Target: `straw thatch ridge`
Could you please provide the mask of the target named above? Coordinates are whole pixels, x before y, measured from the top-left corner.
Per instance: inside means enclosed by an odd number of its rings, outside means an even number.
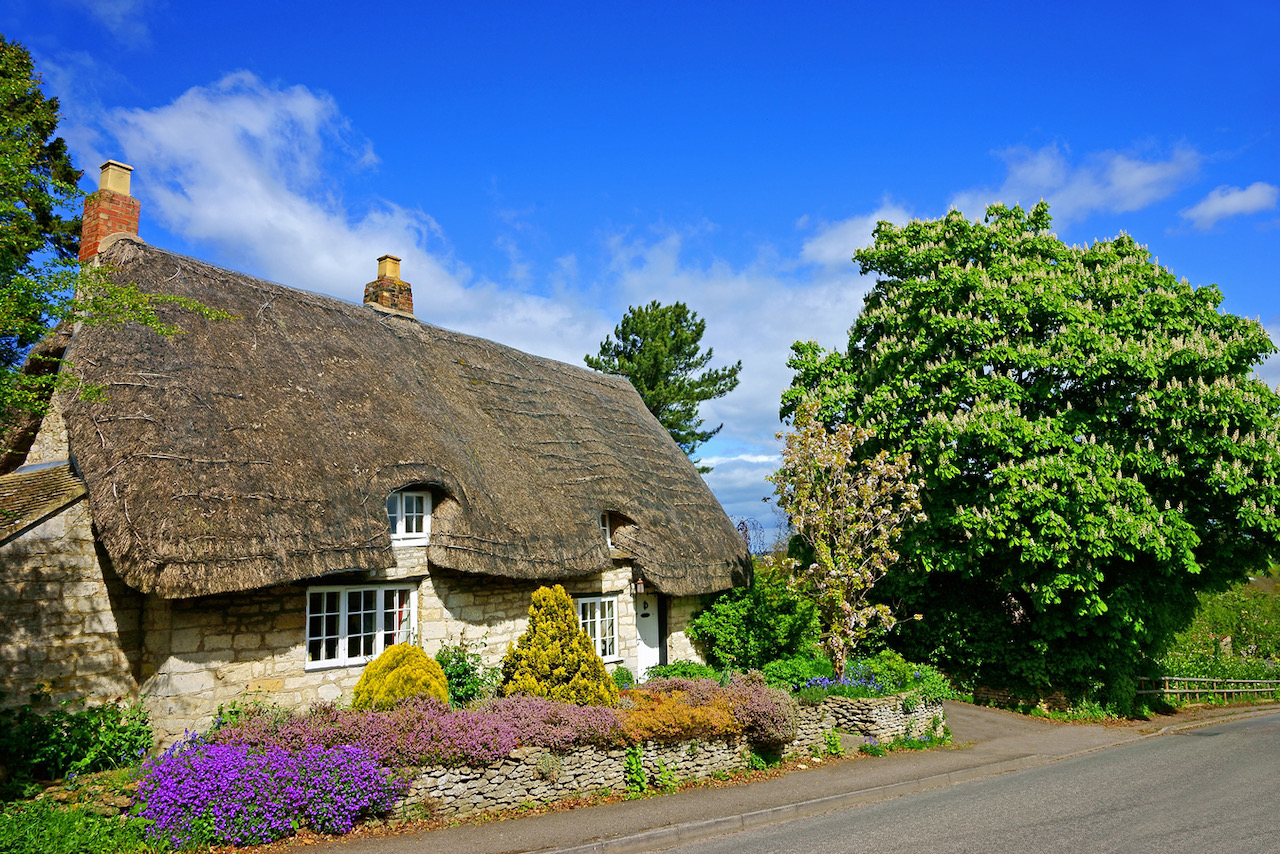
[[[611,511],[621,524],[613,539],[659,590],[676,596],[724,589],[745,580],[749,565],[744,543],[695,469],[625,380],[517,351],[496,343],[227,271],[130,240],[120,240],[102,254],[116,277],[149,292],[185,296],[236,315],[230,322],[174,315],[187,332],[167,340],[132,324],[77,329],[67,355],[86,381],[105,388],[105,401],[64,401],[71,452],[87,483],[94,522],[118,573],[135,588],[172,598],[250,589],[343,571],[380,569],[394,565],[384,504],[388,493],[408,485],[428,485],[437,499],[428,554],[431,563],[460,571],[536,580],[584,576],[612,565],[598,518]]]

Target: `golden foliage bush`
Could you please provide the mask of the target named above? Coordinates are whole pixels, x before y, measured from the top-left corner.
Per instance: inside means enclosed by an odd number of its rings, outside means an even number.
[[[618,689],[591,640],[581,627],[573,601],[561,585],[541,587],[533,593],[529,614],[530,624],[514,646],[509,647],[502,664],[501,695],[525,694],[582,705],[617,706]]]
[[[630,740],[640,743],[647,740],[668,741],[722,737],[740,735],[744,727],[736,718],[731,698],[725,694],[712,697],[704,703],[695,703],[686,691],[657,692],[640,689],[630,690],[626,696],[631,707],[623,710],[623,726]]]
[[[428,694],[447,703],[449,699],[447,679],[440,665],[420,648],[410,643],[400,643],[389,647],[380,655],[366,666],[354,690],[353,709],[384,709],[393,707],[400,699]]]

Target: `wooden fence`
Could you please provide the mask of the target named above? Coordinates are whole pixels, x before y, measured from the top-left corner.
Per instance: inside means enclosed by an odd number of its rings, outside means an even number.
[[[1140,678],[1138,695],[1155,695],[1190,698],[1200,696],[1220,696],[1226,698],[1255,697],[1273,697],[1280,691],[1280,680],[1238,680],[1183,677],[1165,677],[1159,680]],[[1153,684],[1158,687],[1146,687]]]

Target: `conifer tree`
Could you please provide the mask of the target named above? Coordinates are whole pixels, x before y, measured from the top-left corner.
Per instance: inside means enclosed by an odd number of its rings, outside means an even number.
[[[503,661],[501,693],[505,696],[519,694],[544,697],[580,705],[615,706],[618,700],[617,687],[588,635],[582,630],[572,599],[561,585],[542,587],[533,593],[528,626],[515,645],[510,647]]]

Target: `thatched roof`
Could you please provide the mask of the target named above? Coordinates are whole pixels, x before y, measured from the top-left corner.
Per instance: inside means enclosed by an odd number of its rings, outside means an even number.
[[[92,517],[117,571],[132,586],[170,598],[249,589],[344,571],[394,565],[384,503],[389,492],[411,484],[428,484],[438,497],[428,555],[433,564],[459,571],[538,580],[584,576],[612,565],[599,520],[602,511],[617,514],[614,542],[658,589],[676,596],[722,589],[744,581],[748,557],[742,540],[695,469],[625,380],[521,352],[499,344],[227,271],[127,239],[118,241],[101,255],[119,280],[134,282],[144,291],[185,296],[234,314],[231,322],[173,315],[187,332],[167,340],[137,325],[84,326],[76,331],[66,356],[87,382],[104,387],[104,401],[64,400],[71,452],[88,486]]]

